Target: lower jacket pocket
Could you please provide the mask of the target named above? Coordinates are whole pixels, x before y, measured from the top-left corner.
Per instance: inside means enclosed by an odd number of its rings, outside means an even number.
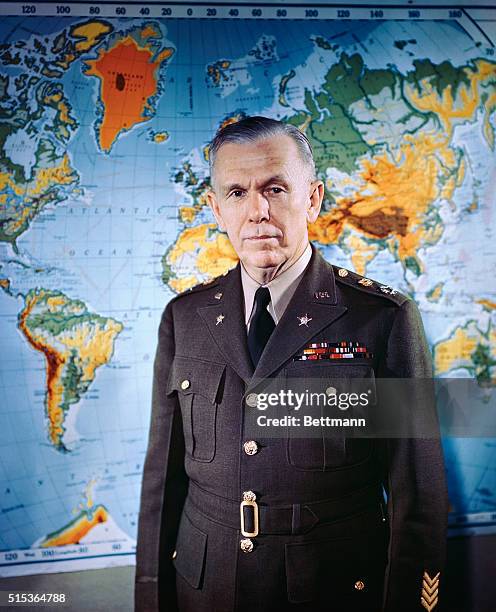
[[[207,535],[195,526],[190,520],[184,511],[183,513],[180,522],[176,544],[176,551],[173,563],[177,572],[195,589],[200,588],[202,580],[207,543]]]
[[[380,610],[387,557],[387,542],[384,536],[384,529],[379,528],[375,536],[366,531],[362,537],[356,534],[350,537],[322,539],[286,544],[285,555],[288,600],[293,603],[315,602],[320,604],[327,603],[330,610],[337,606],[344,606],[353,611],[374,612]]]

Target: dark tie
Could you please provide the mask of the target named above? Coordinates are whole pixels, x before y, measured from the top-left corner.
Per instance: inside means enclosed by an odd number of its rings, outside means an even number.
[[[275,322],[267,309],[267,306],[271,300],[270,292],[267,287],[259,287],[255,294],[255,310],[250,325],[248,336],[248,345],[251,357],[254,367],[256,367],[266,344],[275,326]]]

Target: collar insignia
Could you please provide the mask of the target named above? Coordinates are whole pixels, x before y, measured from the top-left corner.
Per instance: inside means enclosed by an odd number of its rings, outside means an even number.
[[[308,327],[308,323],[313,319],[311,317],[310,319],[306,313],[304,316],[299,316],[297,317],[300,322],[299,326],[306,325],[304,326]]]

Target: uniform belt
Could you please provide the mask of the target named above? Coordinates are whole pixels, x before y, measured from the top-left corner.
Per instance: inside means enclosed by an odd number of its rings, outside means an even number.
[[[327,523],[340,520],[374,507],[385,517],[384,505],[381,485],[375,484],[356,490],[338,498],[284,505],[273,505],[265,504],[262,497],[257,496],[258,516],[258,531],[260,535],[277,535],[306,533],[319,523]],[[214,522],[233,529],[240,529],[240,501],[231,500],[206,491],[190,479],[188,495],[189,500],[196,510]],[[247,517],[246,522],[251,522]]]

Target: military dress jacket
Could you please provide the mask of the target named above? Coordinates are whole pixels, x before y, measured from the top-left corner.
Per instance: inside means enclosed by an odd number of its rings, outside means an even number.
[[[253,381],[273,377],[331,376],[335,378],[430,378],[431,360],[418,310],[412,300],[386,286],[329,264],[312,244],[312,256],[292,298],[268,342],[255,370],[248,353],[240,264],[225,275],[176,296],[166,306],[161,319],[154,368],[151,425],[143,475],[136,556],[135,611],[240,612],[247,610],[279,610],[388,612],[440,610],[439,589],[443,573],[448,505],[443,454],[439,438],[299,439],[288,437],[248,439],[244,431],[245,400]],[[305,347],[343,342],[366,349],[360,359],[301,360]],[[255,528],[255,509],[241,526],[241,514],[257,504]]]

